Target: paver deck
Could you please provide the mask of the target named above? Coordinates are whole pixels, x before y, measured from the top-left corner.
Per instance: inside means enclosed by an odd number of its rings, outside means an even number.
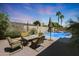
[[[0,56],[10,56],[8,55],[13,56],[35,56],[46,49],[48,47],[57,40],[48,41],[50,40],[44,40],[44,41],[43,45],[42,43],[40,47],[35,50],[31,48],[28,46],[23,47],[23,49],[20,49],[16,51],[11,53],[7,52],[6,52],[3,50],[7,47],[10,47],[7,40],[0,40]],[[41,48],[41,46],[42,46],[42,47]]]

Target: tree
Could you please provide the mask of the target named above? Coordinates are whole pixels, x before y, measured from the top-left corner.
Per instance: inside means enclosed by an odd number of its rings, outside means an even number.
[[[58,24],[59,22],[59,21],[61,13],[59,10],[56,14],[57,17],[58,15]]]
[[[38,21],[36,21],[32,23],[36,26],[39,25],[40,27],[41,23]]]
[[[62,27],[62,26],[55,22],[52,22],[52,24],[54,28],[58,28]]]
[[[68,30],[72,33],[71,44],[72,45],[70,46],[79,47],[79,17],[78,19],[77,17],[78,21],[73,21],[71,18],[69,22],[70,24],[70,26],[66,29]]]
[[[60,15],[61,23],[62,26],[62,20],[64,17],[64,15]]]
[[[41,24],[38,20],[32,23],[36,26],[37,26],[37,33],[39,33],[39,26],[41,26]]]
[[[49,32],[53,31],[52,30],[53,25],[52,24],[51,18],[49,18],[48,28],[49,26],[48,31]]]
[[[0,38],[4,38],[5,34],[6,31],[9,25],[9,20],[8,15],[4,14],[5,13],[0,13]]]
[[[50,32],[50,42],[51,40],[51,34],[52,28],[53,26],[51,20],[51,16],[49,19],[48,28],[48,32]]]
[[[74,35],[72,36],[77,36],[75,37],[79,36],[79,19],[77,22],[72,20],[72,19],[68,22],[70,22],[70,26],[66,29],[70,30],[70,32]]]

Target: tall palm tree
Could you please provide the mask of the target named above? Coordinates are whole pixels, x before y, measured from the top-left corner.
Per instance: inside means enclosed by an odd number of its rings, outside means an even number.
[[[56,14],[57,17],[58,15],[58,24],[59,22],[59,21],[61,13],[59,10]]]
[[[61,27],[62,25],[62,20],[64,17],[64,15],[62,15],[60,16],[61,22]]]

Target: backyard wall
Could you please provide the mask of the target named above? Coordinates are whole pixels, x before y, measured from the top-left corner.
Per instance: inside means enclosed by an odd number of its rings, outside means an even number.
[[[28,32],[27,31],[27,24],[21,23],[11,22],[11,26],[17,30],[21,32],[24,31]],[[28,25],[28,30],[35,29],[33,28],[37,29],[38,32],[41,32],[39,31],[44,32],[48,30],[48,27],[44,27],[40,26],[38,27],[31,24]]]

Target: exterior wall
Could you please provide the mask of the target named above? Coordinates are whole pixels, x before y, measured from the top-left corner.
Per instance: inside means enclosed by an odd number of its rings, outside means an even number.
[[[11,24],[12,26],[13,27],[17,30],[21,32],[26,31],[27,33],[27,24],[19,23],[12,22]],[[48,27],[43,27],[39,26],[38,29],[37,26],[29,25],[28,26],[28,30],[30,30],[34,28],[38,30],[36,31],[41,32],[39,31],[44,32],[48,30]]]
[[[24,29],[24,25],[22,24],[15,23],[11,23],[12,27],[19,31],[24,31],[23,27]]]
[[[45,32],[49,29],[46,27],[40,27],[40,25],[37,29],[37,26],[29,26],[29,29],[33,29],[34,28],[38,30],[38,32],[42,31],[40,32]]]

